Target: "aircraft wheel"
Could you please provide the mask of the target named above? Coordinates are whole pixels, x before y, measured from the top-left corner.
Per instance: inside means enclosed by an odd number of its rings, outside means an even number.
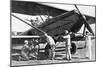
[[[75,43],[71,43],[71,48],[72,46],[71,50],[71,54],[75,54],[76,52],[76,48],[77,50],[76,45]]]
[[[51,53],[51,47],[48,43],[45,48],[45,54],[48,59]]]

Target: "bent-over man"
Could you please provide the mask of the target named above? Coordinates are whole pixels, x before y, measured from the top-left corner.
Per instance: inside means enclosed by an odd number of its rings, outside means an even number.
[[[55,42],[53,38],[47,34],[45,32],[44,36],[45,35],[47,42],[47,44],[49,44],[51,48],[51,51],[49,53],[49,59],[50,59],[54,60],[55,58]]]

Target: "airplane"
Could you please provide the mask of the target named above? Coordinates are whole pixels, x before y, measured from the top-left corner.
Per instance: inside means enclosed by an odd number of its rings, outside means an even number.
[[[67,30],[74,33],[74,34],[78,34],[77,32],[79,31],[83,24],[84,25],[85,25],[83,33],[79,34],[78,36],[74,36],[72,37],[72,41],[78,41],[83,39],[84,40],[85,29],[87,28],[89,32],[93,35],[94,35],[94,33],[91,28],[89,24],[90,23],[96,23],[94,22],[88,22],[91,18],[95,20],[95,18],[87,15],[84,15],[83,15],[77,7],[75,4],[75,6],[78,12],[78,13],[73,10],[72,11],[68,11],[56,8],[50,6],[35,2],[31,2],[19,1],[12,1],[11,5],[12,7],[12,8],[11,12],[16,13],[24,14],[29,15],[48,15],[48,17],[51,16],[54,18],[49,18],[45,21],[42,21],[45,23],[43,23],[37,27],[34,26],[26,22],[28,21],[21,19],[18,17],[12,14],[10,15],[13,16],[18,19],[30,26],[33,28],[31,30],[30,28],[27,32],[26,30],[25,32],[20,34],[20,36],[12,36],[11,39],[12,37],[12,42],[16,40],[17,39],[24,40],[28,38],[29,39],[35,38],[39,38],[41,39],[41,37],[45,32],[49,35],[55,38],[56,37],[57,37],[59,38],[55,40],[58,41],[62,41],[64,40],[60,37],[63,36],[64,36],[64,30]],[[73,51],[73,55],[76,51],[76,44],[71,44],[75,46],[71,47],[74,49],[72,49]],[[85,20],[84,16],[87,18]],[[44,39],[42,39],[42,40],[46,40]],[[36,36],[37,35],[39,36]]]

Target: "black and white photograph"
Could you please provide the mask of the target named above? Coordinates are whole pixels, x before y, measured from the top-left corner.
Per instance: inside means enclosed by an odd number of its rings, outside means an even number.
[[[26,0],[28,1],[11,0],[10,13],[10,29],[11,27],[10,34],[11,43],[10,50],[10,60],[11,66],[30,66],[39,65],[54,64],[71,63],[90,62],[95,62],[96,60],[96,6],[94,5],[74,4],[64,3],[46,2],[30,1]]]

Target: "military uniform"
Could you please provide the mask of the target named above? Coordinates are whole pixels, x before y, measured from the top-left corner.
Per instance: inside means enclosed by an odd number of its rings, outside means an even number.
[[[66,42],[65,45],[66,55],[66,59],[71,60],[72,59],[71,56],[71,49],[70,51],[71,47],[71,40],[70,42],[71,38],[69,33],[68,35],[62,37],[64,38]]]
[[[91,50],[92,45],[91,40],[91,36],[87,35],[86,36],[86,44],[85,42],[87,50],[86,53],[86,57],[88,57],[91,61],[92,57],[92,51],[91,53],[92,48]]]

